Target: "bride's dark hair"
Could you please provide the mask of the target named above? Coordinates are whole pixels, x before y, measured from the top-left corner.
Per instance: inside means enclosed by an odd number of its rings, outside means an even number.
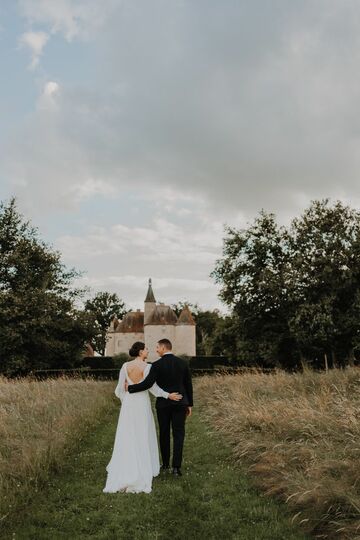
[[[129,351],[129,356],[135,358],[138,356],[140,351],[145,349],[145,343],[141,342],[135,342],[132,346]]]

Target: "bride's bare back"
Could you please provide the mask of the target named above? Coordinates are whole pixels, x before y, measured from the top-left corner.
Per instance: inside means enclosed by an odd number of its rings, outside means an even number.
[[[144,371],[147,365],[146,362],[140,361],[136,359],[135,360],[129,361],[126,366],[127,371],[128,375],[132,382],[132,383],[136,384],[142,381],[144,376]]]
[[[125,372],[130,380],[131,384],[137,384],[143,381],[144,377],[144,373],[148,365],[147,363],[137,358],[131,361],[130,361],[125,364]],[[182,399],[182,395],[177,392],[169,393],[169,394],[165,392],[166,396],[166,399],[170,399],[174,401],[179,401]],[[157,388],[152,394],[159,398],[159,396],[157,391],[164,392],[155,384]],[[125,389],[127,390],[127,386]]]

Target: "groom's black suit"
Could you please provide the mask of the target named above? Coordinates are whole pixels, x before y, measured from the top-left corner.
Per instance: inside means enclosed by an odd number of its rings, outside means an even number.
[[[181,468],[184,438],[185,436],[185,425],[187,406],[193,406],[193,393],[191,375],[189,367],[186,361],[177,357],[171,353],[166,353],[160,359],[153,363],[148,376],[140,383],[128,386],[129,393],[140,392],[148,389],[156,382],[160,388],[170,393],[177,392],[183,395],[181,400],[176,402],[165,398],[157,398],[156,405],[160,434],[160,446],[163,464],[168,467],[170,459],[170,424],[172,428],[173,438],[173,459],[172,466],[176,468]]]

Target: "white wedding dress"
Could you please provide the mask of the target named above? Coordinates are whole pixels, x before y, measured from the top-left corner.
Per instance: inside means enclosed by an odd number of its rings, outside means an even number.
[[[124,390],[125,379],[131,384],[133,384],[127,373],[127,363],[124,363],[120,371],[119,378],[115,393],[122,403],[116,433],[112,457],[106,468],[108,474],[106,484],[102,492],[111,493],[122,491],[130,493],[137,493],[141,492],[150,493],[152,488],[152,479],[159,474],[160,468],[159,455],[155,424],[148,391],[130,394]],[[155,383],[149,390],[154,396],[168,398],[169,394],[161,389]],[[150,371],[151,365],[147,364],[144,371],[142,380],[144,380]]]

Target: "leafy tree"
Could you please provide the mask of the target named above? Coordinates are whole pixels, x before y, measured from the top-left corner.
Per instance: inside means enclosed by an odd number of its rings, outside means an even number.
[[[24,373],[36,368],[64,367],[74,365],[79,357],[84,342],[88,335],[89,329],[88,318],[74,307],[74,301],[82,294],[81,290],[72,288],[71,283],[79,274],[73,269],[67,270],[61,261],[60,254],[52,249],[40,239],[37,230],[30,225],[17,210],[15,199],[11,199],[8,204],[0,203],[0,371],[6,374]]]
[[[239,328],[240,322],[235,315],[229,315],[222,317],[218,320],[212,336],[212,355],[219,356],[227,356],[231,362],[237,363],[240,356],[241,356],[240,352],[242,344],[239,332]]]
[[[274,215],[262,211],[251,226],[246,229],[238,230],[227,227],[223,251],[223,258],[218,261],[212,275],[221,286],[220,297],[232,310],[235,324],[236,339],[240,340],[237,349],[241,360],[251,363],[287,363],[288,344],[291,340],[288,324],[288,314],[290,307],[290,300],[288,294],[287,277],[289,270],[288,234],[284,228],[277,225]]]
[[[91,315],[93,319],[93,329],[91,339],[94,348],[103,356],[105,352],[106,342],[106,333],[112,316],[115,315],[119,318],[122,318],[128,311],[124,302],[120,299],[116,293],[102,292],[98,292],[92,299],[88,299],[85,303],[85,311]]]
[[[307,357],[313,348],[318,356],[329,355],[336,366],[338,355],[344,361],[352,361],[354,348],[356,344],[359,328],[360,271],[358,263],[360,234],[360,213],[338,202],[332,205],[326,200],[314,201],[299,219],[294,220],[291,227],[291,275],[292,295],[297,308],[289,323],[303,353]]]
[[[274,215],[261,212],[252,225],[242,230],[226,229],[223,256],[218,262],[212,275],[221,286],[220,296],[232,310],[232,321],[227,321],[222,331],[226,342],[232,327],[236,349],[240,359],[249,363],[269,363],[289,368],[297,367],[302,360],[322,367],[329,358],[332,365],[354,363],[360,344],[360,268],[358,263],[360,254],[360,213],[338,202],[332,205],[326,200],[314,201],[300,218],[294,219],[289,229],[277,226]]]
[[[185,301],[179,301],[179,302],[172,304],[171,307],[178,317],[180,315],[183,309],[187,306],[190,310],[193,316],[196,317],[197,313],[201,310],[200,306],[196,303],[195,304],[191,302]]]
[[[223,318],[218,309],[212,310],[199,310],[195,317],[196,324],[197,348],[197,354],[208,356],[222,354],[218,352],[215,352],[216,346],[216,337],[218,329],[222,325]]]

